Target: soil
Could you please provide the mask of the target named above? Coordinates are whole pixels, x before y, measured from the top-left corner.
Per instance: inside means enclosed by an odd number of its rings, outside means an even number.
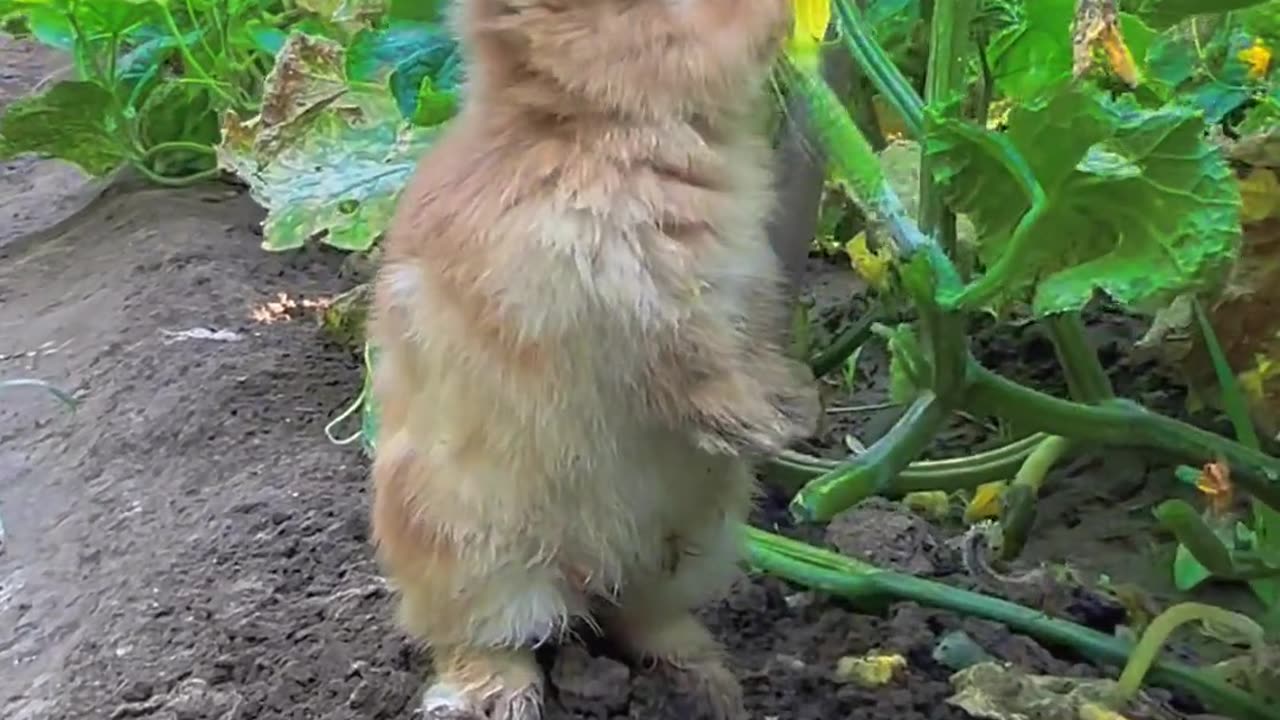
[[[299,303],[347,290],[340,254],[320,248],[274,255],[259,249],[262,212],[243,194],[220,185],[184,191],[128,189],[99,198],[99,189],[59,162],[22,159],[0,168],[0,378],[39,377],[72,392],[81,404],[73,414],[34,389],[7,393],[0,407],[0,513],[8,533],[0,554],[0,717],[16,720],[151,718],[162,719],[409,718],[426,669],[426,654],[393,627],[389,596],[372,563],[367,524],[367,461],[357,444],[335,445],[323,430],[360,390],[360,363],[348,348],[329,342],[301,308],[265,323],[255,311],[286,296]],[[728,646],[753,718],[888,718],[940,720],[969,717],[948,703],[950,671],[932,655],[946,633],[961,628],[989,653],[1035,672],[1088,676],[1104,672],[998,625],[900,602],[872,615],[770,578],[752,577],[703,614]],[[1167,491],[1166,473],[1126,455],[1076,460],[1053,475],[1030,558],[1129,558],[1118,572],[1152,565],[1145,532],[1132,532],[1146,499]],[[571,646],[552,658],[549,718],[683,720],[688,716],[660,677]],[[904,570],[954,579],[963,571],[912,519],[896,518],[884,533],[845,538],[854,553],[902,562]],[[987,359],[1016,377],[1054,387],[1052,347],[1029,331],[980,339]],[[0,36],[0,105],[10,102],[60,66],[56,57]],[[1111,316],[1095,324],[1121,390],[1133,398],[1163,391],[1147,372],[1122,357],[1138,329]],[[833,679],[838,660],[876,650],[901,654],[908,665],[889,685],[871,689]],[[839,456],[846,433],[869,445],[893,420],[892,410],[842,412],[817,451]],[[857,387],[840,400],[851,407],[884,400],[884,358],[868,350]],[[963,419],[941,437],[936,453],[970,450],[991,440],[988,427]],[[836,264],[813,261],[814,284],[838,301],[853,289],[835,280]],[[782,521],[784,498],[772,498],[756,520],[791,534],[804,533]],[[922,564],[883,544],[902,536],[930,551]]]

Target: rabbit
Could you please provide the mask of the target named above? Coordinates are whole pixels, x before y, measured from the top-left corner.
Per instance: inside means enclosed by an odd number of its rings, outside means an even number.
[[[429,648],[434,673],[421,701],[427,719],[537,720],[543,711],[544,681],[534,650],[566,640],[582,622],[599,629],[630,657],[666,673],[717,720],[743,717],[742,691],[718,642],[693,613],[736,581],[744,548],[742,529],[757,494],[752,465],[813,432],[820,410],[813,374],[784,352],[787,310],[782,272],[763,230],[774,205],[766,117],[768,74],[792,21],[790,0],[459,0],[451,16],[469,65],[462,107],[426,155],[397,202],[377,270],[368,333],[379,354],[370,389],[381,414],[373,463],[372,538],[380,566],[397,593],[399,626]]]

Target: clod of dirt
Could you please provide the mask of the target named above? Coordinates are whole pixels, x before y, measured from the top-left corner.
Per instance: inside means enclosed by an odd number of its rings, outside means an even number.
[[[863,560],[879,567],[914,575],[936,575],[953,564],[949,556],[950,552],[939,539],[929,523],[900,505],[881,498],[869,498],[853,508],[835,517],[827,526],[826,541],[842,553]]]
[[[582,648],[570,646],[561,650],[550,673],[550,681],[557,691],[559,702],[567,712],[587,717],[607,717],[627,709],[631,672],[627,666],[611,659],[602,657],[594,657]]]
[[[111,715],[112,720],[121,720],[127,718],[151,718],[155,720],[234,720],[240,717],[239,713],[243,702],[243,697],[233,691],[212,688],[206,681],[198,678],[191,678],[179,684],[169,695],[151,697],[141,701],[125,703],[116,708]]]

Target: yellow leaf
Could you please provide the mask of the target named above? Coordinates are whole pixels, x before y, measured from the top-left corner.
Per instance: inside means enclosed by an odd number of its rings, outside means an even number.
[[[1017,106],[1012,100],[1005,98],[993,100],[988,109],[988,116],[986,125],[988,129],[995,130],[1002,128],[1007,124],[1012,111]]]
[[[903,656],[895,654],[882,654],[873,652],[861,657],[843,656],[836,664],[835,681],[843,683],[855,683],[868,687],[878,687],[889,683],[896,675],[907,667],[907,662]]]
[[[1239,52],[1237,56],[1248,68],[1248,75],[1250,79],[1261,79],[1267,75],[1272,55],[1271,51],[1262,43],[1260,39],[1256,39],[1251,46]]]
[[[868,248],[866,232],[862,231],[846,244],[846,252],[850,258],[851,264],[857,273],[875,290],[882,291],[888,287],[888,278],[893,256],[892,251],[887,248],[882,248],[874,253]]]
[[[1246,176],[1238,180],[1238,184],[1242,199],[1241,220],[1246,223],[1256,222],[1272,217],[1280,206],[1280,182],[1272,170],[1265,168],[1252,168]]]
[[[938,520],[946,517],[950,509],[950,500],[948,494],[944,491],[919,491],[906,494],[903,498],[903,504],[911,510],[929,519]]]
[[[1000,499],[1007,485],[1007,481],[995,481],[982,484],[976,489],[973,497],[966,507],[964,517],[966,522],[974,522],[978,520],[998,517],[1000,510]]]
[[[794,0],[794,24],[789,53],[797,60],[816,63],[820,43],[824,40],[831,15],[830,0]]]

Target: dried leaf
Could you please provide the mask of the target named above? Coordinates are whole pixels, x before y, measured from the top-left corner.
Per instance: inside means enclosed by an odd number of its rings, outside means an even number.
[[[413,126],[403,118],[391,93],[385,87],[350,84],[346,78],[344,48],[334,41],[295,33],[289,38],[265,84],[261,115],[243,120],[233,112],[224,117],[222,141],[218,148],[219,164],[247,181],[254,198],[269,211],[263,230],[263,247],[272,250],[296,249],[314,237],[343,250],[368,250],[385,229],[400,192],[438,130]]]
[[[1280,208],[1280,183],[1274,171],[1268,168],[1253,168],[1248,171],[1246,175],[1238,180],[1242,201],[1241,218],[1244,223],[1256,222],[1275,216]]]
[[[835,673],[835,681],[841,683],[854,683],[867,687],[879,687],[887,684],[907,668],[907,661],[903,656],[896,654],[884,654],[873,652],[861,657],[846,656],[839,659]]]
[[[1079,0],[1072,32],[1073,50],[1073,75],[1079,79],[1092,69],[1096,51],[1101,50],[1107,59],[1109,70],[1131,87],[1136,87],[1140,81],[1140,74],[1131,52],[1126,44],[1119,23],[1115,0]]]
[[[1226,513],[1231,506],[1233,498],[1233,486],[1231,482],[1229,466],[1219,460],[1204,465],[1195,485],[1202,494],[1207,496],[1212,512],[1220,516]]]

